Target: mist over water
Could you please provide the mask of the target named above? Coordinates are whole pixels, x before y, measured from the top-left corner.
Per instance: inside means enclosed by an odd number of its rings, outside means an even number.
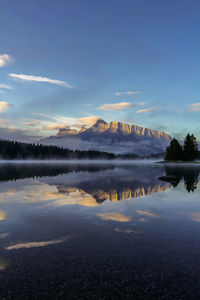
[[[149,160],[133,161],[76,161],[32,161],[20,162],[8,161],[0,164],[0,250],[0,293],[2,298],[6,298],[9,290],[10,299],[46,299],[47,295],[51,295],[52,299],[62,299],[62,294],[67,294],[70,299],[109,299],[119,299],[123,297],[128,300],[133,295],[138,299],[179,299],[198,299],[200,291],[196,282],[199,274],[200,218],[199,198],[200,186],[199,179],[200,165],[162,165]],[[182,285],[180,290],[175,287]],[[162,290],[168,290],[167,295]]]

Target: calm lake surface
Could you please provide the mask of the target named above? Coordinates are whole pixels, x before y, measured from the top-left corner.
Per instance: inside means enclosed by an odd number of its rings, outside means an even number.
[[[0,299],[140,299],[200,299],[200,200],[199,165],[169,166],[153,163],[129,163],[114,164],[110,162],[86,164],[68,163],[49,163],[22,164],[0,163]],[[165,175],[173,177],[172,183],[158,179]]]

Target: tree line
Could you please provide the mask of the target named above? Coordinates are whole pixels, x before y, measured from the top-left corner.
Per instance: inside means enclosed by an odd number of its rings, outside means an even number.
[[[67,149],[54,146],[43,145],[41,144],[27,143],[5,140],[0,140],[0,159],[14,160],[15,159],[39,159],[37,160],[44,159],[114,159],[115,157],[114,153],[105,152],[89,150],[88,151],[74,150]]]
[[[168,147],[166,147],[165,158],[166,161],[193,161],[199,157],[200,155],[200,153],[198,149],[198,144],[195,136],[192,133],[190,136],[189,132],[185,138],[183,146],[179,143],[177,139],[173,139]]]

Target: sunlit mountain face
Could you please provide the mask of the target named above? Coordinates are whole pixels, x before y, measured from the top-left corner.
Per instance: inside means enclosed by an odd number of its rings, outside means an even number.
[[[99,119],[95,124],[88,128],[83,127],[79,130],[71,129],[60,129],[57,135],[41,140],[42,143],[52,145],[58,145],[64,147],[72,149],[87,150],[98,150],[117,153],[118,154],[125,154],[130,153],[140,155],[146,155],[155,154],[163,152],[171,140],[171,137],[167,134],[161,131],[158,131],[138,126],[119,122],[112,122],[108,123],[101,119]]]
[[[199,231],[200,218],[199,201],[200,184],[199,179],[200,167],[196,165],[180,166],[167,166],[151,162],[129,162],[79,163],[74,162],[40,163],[1,163],[0,184],[0,290],[3,297],[7,295],[8,287],[12,284],[11,297],[27,299],[37,297],[44,298],[44,286],[57,296],[60,292],[69,293],[70,298],[80,294],[83,299],[88,295],[92,295],[95,286],[95,295],[102,295],[102,285],[98,283],[101,275],[104,283],[109,279],[111,286],[116,288],[116,295],[124,295],[124,288],[128,289],[130,294],[143,295],[144,282],[155,299],[161,291],[152,288],[152,282],[157,282],[158,286],[163,282],[162,273],[166,276],[166,284],[170,282],[178,284],[181,277],[185,294],[189,287],[188,277],[181,275],[188,273],[194,281],[198,274],[199,269],[196,263],[199,253],[194,251],[192,245],[200,246]],[[103,293],[107,295],[114,292],[108,288]],[[117,281],[124,282],[123,292]],[[168,294],[174,295],[174,289],[169,288]],[[137,288],[133,289],[135,280],[137,280]],[[110,266],[105,270],[104,265]],[[87,289],[83,288],[87,283]]]

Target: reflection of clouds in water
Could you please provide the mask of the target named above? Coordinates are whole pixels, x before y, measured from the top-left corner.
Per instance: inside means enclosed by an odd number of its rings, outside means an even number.
[[[197,222],[200,222],[200,213],[191,213],[189,216],[190,219]]]
[[[53,245],[65,242],[69,237],[63,237],[61,238],[48,241],[34,242],[20,243],[9,246],[4,249],[8,250],[16,250],[24,248],[42,247],[49,246],[49,245]]]
[[[8,264],[5,260],[1,259],[0,260],[0,271],[2,271],[6,269],[8,265]]]
[[[0,235],[0,239],[4,239],[4,238],[8,237],[9,233],[3,233],[1,234]]]
[[[0,209],[0,220],[4,220],[7,219],[7,215],[4,211]]]
[[[145,222],[148,221],[144,218],[141,218],[137,221],[141,222]]]
[[[132,233],[138,234],[142,232],[140,232],[135,230],[129,229],[123,229],[115,228],[114,230],[117,232],[129,234]]]
[[[99,216],[102,220],[107,221],[125,222],[129,222],[131,221],[131,217],[129,216],[124,215],[124,214],[112,212],[107,212],[103,213],[100,213],[96,215]]]
[[[84,206],[98,206],[99,204],[93,196],[87,193],[83,190],[76,188],[68,188],[64,191],[58,191],[56,186],[51,186],[47,184],[36,184],[31,186],[27,185],[23,187],[23,190],[16,190],[14,194],[13,191],[8,191],[3,193],[5,201],[10,201],[26,203],[37,203],[45,201],[50,201],[46,206],[52,206],[56,207],[61,206],[78,204]],[[2,218],[4,216],[2,212]],[[0,216],[1,218],[1,213]]]
[[[57,187],[47,186],[45,187],[48,188],[48,192],[47,190],[40,191],[42,190],[30,191],[29,190],[29,194],[27,194],[23,197],[30,202],[35,202],[50,201],[52,202],[44,206],[52,206],[57,207],[61,206],[78,204],[84,206],[97,206],[99,205],[93,197],[83,191],[76,188],[68,188],[67,193],[58,192],[56,188]]]
[[[150,217],[157,217],[157,215],[156,214],[149,211],[136,210],[136,212],[140,215]]]
[[[48,192],[45,192],[45,195],[50,198],[48,199],[52,199],[54,200],[53,205],[56,206],[60,206],[72,204],[78,204],[84,206],[97,206],[99,205],[94,198],[90,195],[81,190],[74,188],[73,188],[70,189],[69,187],[67,195],[66,193],[60,193],[56,192],[52,193]],[[55,200],[56,198],[56,202]]]

